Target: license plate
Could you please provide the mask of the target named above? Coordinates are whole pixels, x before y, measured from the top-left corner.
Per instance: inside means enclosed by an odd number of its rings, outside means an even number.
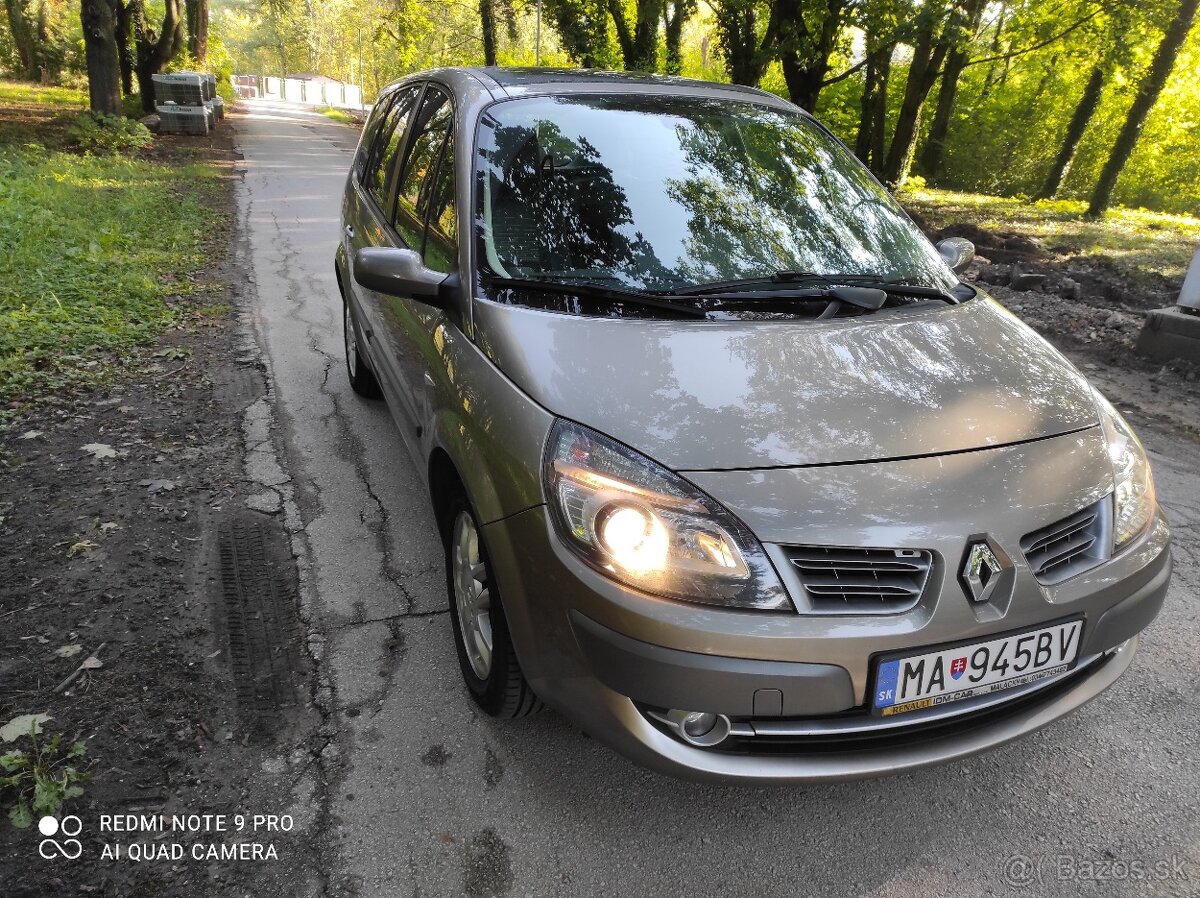
[[[1073,666],[1079,651],[1083,622],[1080,618],[1037,629],[1002,635],[990,640],[931,650],[908,656],[894,656],[880,661],[875,679],[874,710],[877,714],[892,715],[910,712],[1018,687],[1065,672]]]

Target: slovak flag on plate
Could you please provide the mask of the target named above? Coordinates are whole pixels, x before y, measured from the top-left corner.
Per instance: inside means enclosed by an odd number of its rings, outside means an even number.
[[[967,664],[967,658],[964,656],[952,660],[950,668],[950,672],[953,679],[957,680],[964,674]]]

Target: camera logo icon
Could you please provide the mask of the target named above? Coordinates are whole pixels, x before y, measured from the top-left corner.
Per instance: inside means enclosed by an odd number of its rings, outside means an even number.
[[[47,815],[42,817],[38,823],[38,831],[45,837],[38,845],[39,855],[44,859],[53,859],[60,857],[70,860],[78,859],[82,852],[82,842],[76,838],[82,830],[82,821],[78,816],[70,815],[63,817],[61,821],[55,817]],[[55,836],[66,837],[56,841]]]

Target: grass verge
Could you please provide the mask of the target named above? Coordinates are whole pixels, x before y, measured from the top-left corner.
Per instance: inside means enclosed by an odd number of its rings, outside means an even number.
[[[196,275],[206,264],[206,237],[217,218],[224,189],[218,167],[202,162],[113,155],[87,156],[52,147],[62,145],[61,111],[75,112],[84,103],[81,92],[33,87],[23,91],[9,83],[0,85],[0,97],[13,96],[23,111],[15,126],[7,109],[0,110],[0,244],[6,248],[0,256],[0,396],[11,409],[66,391],[103,384],[128,362],[134,348],[146,343],[178,316],[174,303],[204,289]],[[34,142],[23,140],[32,129],[59,139]]]
[[[352,115],[338,108],[328,106],[319,108],[318,111],[326,117],[343,124],[355,124],[356,120]]]
[[[935,229],[966,222],[993,232],[1016,234],[1040,240],[1050,252],[1057,255],[1108,258],[1121,270],[1134,277],[1156,274],[1181,279],[1200,242],[1200,218],[1118,207],[1099,220],[1085,219],[1086,202],[1069,200],[1028,202],[1016,199],[922,188],[901,191],[899,198],[905,207],[914,211]]]

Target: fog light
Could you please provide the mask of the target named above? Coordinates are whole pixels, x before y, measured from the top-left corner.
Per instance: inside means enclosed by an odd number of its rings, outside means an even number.
[[[699,739],[711,732],[717,723],[717,715],[707,712],[689,712],[680,723],[685,734],[694,739]]]
[[[666,724],[683,741],[696,747],[711,747],[723,742],[731,733],[731,723],[727,715],[708,712],[699,712],[674,709],[666,712],[651,712],[652,716]]]

